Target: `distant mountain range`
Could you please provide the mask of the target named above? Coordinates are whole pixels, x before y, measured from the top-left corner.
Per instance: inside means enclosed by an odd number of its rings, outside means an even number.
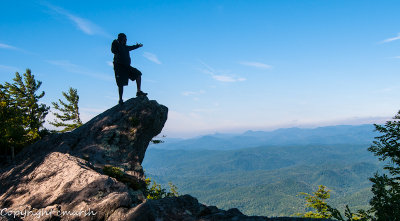
[[[248,131],[242,134],[216,134],[183,140],[173,140],[165,139],[166,143],[154,145],[146,151],[146,155],[142,164],[148,176],[163,184],[170,181],[178,186],[180,193],[187,193],[197,197],[201,202],[223,208],[237,207],[247,215],[288,216],[304,211],[305,200],[296,195],[300,192],[311,192],[316,190],[318,185],[325,185],[332,190],[332,197],[329,204],[343,209],[344,205],[348,204],[353,209],[367,208],[371,194],[370,190],[371,184],[368,179],[377,171],[381,171],[382,165],[373,154],[367,151],[373,140],[378,135],[374,130],[374,125],[362,125],[360,126],[341,126],[323,127],[312,129],[288,128],[268,132],[260,131]]]
[[[197,149],[220,150],[238,149],[242,148],[253,147],[264,145],[301,145],[322,144],[326,145],[333,144],[370,144],[377,134],[374,130],[376,128],[372,125],[359,125],[355,126],[347,125],[336,126],[320,127],[312,129],[296,128],[288,128],[271,131],[247,131],[241,134],[212,134],[189,139],[165,139],[165,143],[150,146],[150,148],[167,149]]]

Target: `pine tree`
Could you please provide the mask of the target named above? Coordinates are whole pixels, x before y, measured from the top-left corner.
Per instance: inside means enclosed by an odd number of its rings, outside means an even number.
[[[373,183],[372,187],[372,191],[374,195],[370,202],[371,207],[372,207],[370,211],[374,213],[375,217],[379,220],[400,220],[400,145],[400,110],[397,115],[393,119],[393,121],[388,121],[383,125],[375,125],[376,131],[380,132],[382,135],[375,138],[376,139],[368,150],[374,153],[374,155],[379,156],[379,160],[387,163],[384,168],[384,169],[389,171],[390,176],[385,174],[381,175],[377,173],[369,180]]]
[[[34,76],[28,68],[22,77],[17,71],[12,84],[7,82],[3,85],[0,84],[0,153],[14,157],[14,152],[16,153],[24,147],[32,143],[41,138],[41,136],[45,130],[42,129],[45,117],[47,115],[49,107],[43,104],[39,104],[39,100],[46,94],[42,91],[38,96],[36,93],[39,89],[41,85],[41,81],[36,81]]]
[[[26,133],[23,126],[21,114],[21,110],[16,106],[15,102],[13,102],[4,86],[0,84],[0,154],[7,155],[11,155],[12,160],[14,157],[16,148],[24,146],[25,141],[26,137]]]
[[[330,198],[330,190],[326,189],[326,187],[322,185],[319,185],[317,192],[313,192],[313,195],[306,193],[300,193],[300,194],[305,196],[306,202],[306,207],[315,209],[316,211],[317,212],[311,211],[307,212],[303,214],[296,214],[302,217],[311,218],[328,218],[332,217],[331,213],[328,210],[328,206],[325,200]]]
[[[40,133],[43,128],[46,116],[50,107],[48,107],[44,104],[39,104],[39,100],[46,94],[43,90],[39,95],[36,94],[40,87],[42,82],[36,80],[30,69],[27,69],[22,78],[20,74],[16,72],[13,84],[6,82],[4,88],[10,99],[13,103],[14,106],[20,110],[20,117],[22,121],[22,125],[24,129],[27,133],[27,139],[25,145],[32,143],[41,138],[41,134]]]
[[[55,120],[54,122],[50,122],[50,124],[55,126],[58,127],[65,127],[59,132],[64,132],[71,131],[78,127],[82,125],[82,123],[80,117],[78,104],[79,100],[77,89],[70,87],[68,93],[62,92],[62,93],[64,97],[67,101],[68,103],[63,102],[60,98],[59,101],[60,105],[56,102],[52,102],[54,109],[62,113],[54,113],[54,114],[59,121]]]
[[[357,213],[351,212],[350,208],[346,204],[345,217],[344,219],[338,209],[332,207],[324,201],[330,198],[330,191],[324,185],[320,185],[317,191],[313,193],[313,195],[306,193],[300,193],[301,195],[305,195],[306,202],[306,207],[311,208],[316,210],[317,212],[311,211],[304,213],[299,213],[295,215],[308,218],[334,218],[341,221],[364,221],[371,220],[371,216],[370,216],[364,211],[359,209]]]

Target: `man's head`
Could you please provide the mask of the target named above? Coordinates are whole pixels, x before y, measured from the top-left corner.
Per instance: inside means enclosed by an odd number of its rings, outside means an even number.
[[[118,41],[123,44],[125,45],[127,41],[127,38],[125,34],[123,33],[119,33],[118,36]]]

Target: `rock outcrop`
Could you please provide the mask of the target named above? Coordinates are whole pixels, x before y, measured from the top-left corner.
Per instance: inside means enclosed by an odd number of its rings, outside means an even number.
[[[146,221],[163,220],[278,220],[273,218],[244,216],[238,209],[221,210],[214,206],[207,206],[200,203],[194,198],[188,195],[176,197],[170,197],[159,200],[146,200],[143,193],[145,186],[143,169],[141,165],[149,143],[156,135],[160,133],[167,119],[168,109],[154,101],[150,101],[145,96],[127,100],[122,106],[116,106],[106,111],[72,132],[60,134],[53,134],[26,148],[17,155],[15,163],[0,170],[0,220],[141,220]],[[279,220],[300,220],[296,218],[279,218]]]
[[[60,134],[54,134],[24,149],[16,158],[16,164],[2,169],[0,177],[1,184],[0,189],[0,209],[7,208],[7,211],[40,211],[36,209],[47,211],[87,211],[89,208],[97,214],[88,216],[87,219],[96,220],[106,219],[117,209],[122,207],[129,208],[141,203],[144,198],[139,190],[144,188],[144,175],[141,165],[148,145],[154,136],[160,133],[167,119],[168,108],[153,101],[149,101],[145,96],[127,100],[122,106],[116,106],[97,116],[82,126],[72,132]],[[120,169],[124,183],[105,174],[107,167]],[[50,216],[42,216],[43,220]],[[58,216],[53,214],[53,218]]]

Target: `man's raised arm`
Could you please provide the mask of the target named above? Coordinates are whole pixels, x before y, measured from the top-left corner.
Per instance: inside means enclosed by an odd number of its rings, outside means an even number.
[[[135,44],[137,45],[127,46],[128,50],[131,50],[129,51],[134,50],[143,46],[144,45],[140,43],[138,44],[139,43]]]

